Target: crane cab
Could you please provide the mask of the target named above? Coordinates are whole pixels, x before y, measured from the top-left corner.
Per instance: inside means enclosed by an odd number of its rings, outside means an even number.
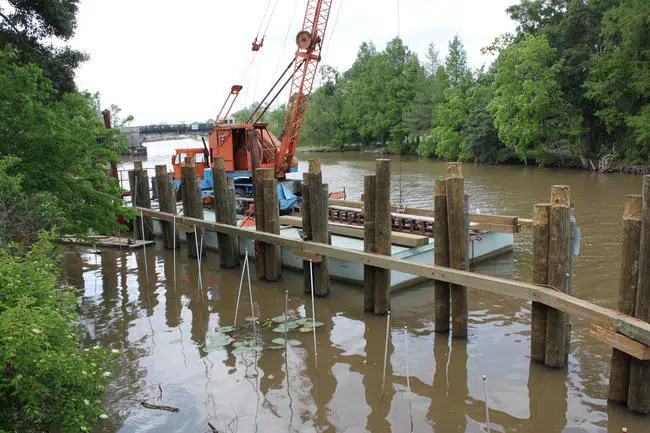
[[[280,142],[267,128],[267,123],[257,123],[253,124],[221,125],[214,128],[209,134],[210,158],[218,156],[224,157],[226,172],[230,175],[236,177],[251,177],[255,168],[276,168],[276,161],[280,147]],[[253,137],[246,131],[253,130],[255,143],[251,143]],[[297,171],[297,162],[293,168],[293,171]]]

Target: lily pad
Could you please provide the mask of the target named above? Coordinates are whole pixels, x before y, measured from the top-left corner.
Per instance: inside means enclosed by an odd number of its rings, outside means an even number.
[[[280,316],[276,316],[271,319],[274,323],[283,323],[287,321],[288,319],[289,318],[283,315],[278,315]]]
[[[232,326],[220,326],[222,327],[217,327],[215,330],[218,332],[224,333],[228,333],[233,331],[236,329]]]
[[[279,325],[273,329],[273,332],[277,332],[282,333],[290,331],[290,330],[298,328],[298,323],[289,322],[288,323]]]
[[[299,332],[304,333],[308,333],[312,332],[314,328],[305,326],[306,327],[301,327],[299,330]]]
[[[273,343],[278,345],[282,345],[282,346],[286,344],[292,346],[298,346],[302,344],[300,341],[296,340],[286,340],[283,338],[277,338],[272,340]]]
[[[251,322],[256,322],[260,319],[258,317],[252,316],[247,316],[245,319],[246,321]]]
[[[211,337],[206,347],[210,350],[214,350],[222,348],[236,341],[231,337],[225,334],[217,333]]]

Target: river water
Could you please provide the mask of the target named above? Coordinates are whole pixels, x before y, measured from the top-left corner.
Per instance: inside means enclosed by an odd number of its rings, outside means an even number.
[[[184,249],[176,255],[175,270],[172,254],[158,246],[139,251],[101,250],[79,247],[64,252],[64,267],[69,280],[79,287],[79,303],[89,342],[121,351],[105,401],[109,419],[96,430],[100,432],[211,432],[208,421],[220,432],[487,432],[483,375],[487,375],[487,395],[491,431],[544,433],[563,432],[620,432],[623,426],[633,433],[650,432],[650,420],[606,402],[610,349],[590,336],[587,325],[574,320],[568,370],[551,370],[530,362],[530,304],[470,289],[470,334],[468,340],[454,340],[432,332],[433,292],[430,282],[393,296],[385,384],[382,379],[387,320],[363,313],[360,289],[333,282],[330,298],[315,300],[317,320],[324,323],[316,332],[316,352],[312,334],[293,332],[290,337],[303,343],[299,346],[272,350],[272,339],[283,336],[268,329],[247,328],[234,336],[239,342],[255,334],[264,348],[260,353],[219,347],[217,326],[232,325],[242,270],[220,271],[215,253],[209,252],[201,265],[202,287],[199,282],[197,260],[188,260]],[[611,308],[616,306],[618,288],[622,206],[625,194],[640,192],[642,179],[631,176],[515,166],[465,166],[464,173],[473,211],[531,217],[533,203],[549,201],[551,184],[571,184],[577,221],[582,233],[581,251],[574,264],[573,290],[576,296]],[[277,285],[253,280],[252,301],[244,285],[238,323],[254,309],[256,317],[270,318],[284,313],[286,289],[289,309],[300,318],[311,314],[311,300],[302,294],[302,274],[286,271]],[[444,175],[444,164],[410,157],[392,157],[392,201],[414,207],[432,207],[433,179]],[[373,171],[376,155],[351,153],[300,154],[302,171],[309,157],[319,157],[331,192],[345,188],[348,198],[357,199],[362,192],[363,174]],[[516,235],[514,253],[477,267],[475,271],[531,281],[531,236],[528,232]],[[150,143],[145,168],[169,161],[173,147],[191,145],[187,142]],[[140,401],[180,408],[178,413],[143,408]]]

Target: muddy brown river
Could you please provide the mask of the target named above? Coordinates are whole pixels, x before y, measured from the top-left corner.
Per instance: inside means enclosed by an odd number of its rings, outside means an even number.
[[[64,267],[69,280],[79,287],[79,306],[89,343],[121,351],[105,401],[109,417],[97,432],[213,432],[209,424],[221,432],[487,432],[483,375],[487,376],[487,401],[491,432],[599,432],[620,433],[625,426],[632,433],[650,433],[650,418],[638,416],[606,401],[611,349],[591,337],[586,324],[574,320],[568,370],[552,370],[530,362],[530,303],[470,289],[470,338],[460,341],[433,333],[433,286],[429,283],[393,295],[385,382],[382,382],[387,319],[363,313],[361,289],[334,282],[329,298],[315,300],[317,320],[324,324],[316,331],[316,351],[312,334],[289,330],[288,338],[298,340],[301,345],[276,348],[272,340],[285,334],[248,325],[232,334],[239,347],[223,346],[223,336],[215,328],[232,324],[242,270],[219,270],[215,253],[209,252],[201,264],[202,286],[199,282],[197,260],[187,260],[184,246],[174,261],[171,253],[156,245],[137,252],[79,247],[64,252]],[[551,184],[571,184],[577,221],[582,233],[581,253],[574,261],[573,291],[576,296],[611,308],[617,305],[622,209],[624,194],[641,192],[641,177],[513,166],[476,166],[465,164],[464,173],[473,211],[530,217],[534,202],[548,202]],[[263,320],[284,314],[286,289],[289,309],[296,318],[311,316],[311,299],[303,295],[302,274],[285,270],[279,284],[259,282],[253,274],[252,301],[244,285],[238,320],[240,326],[252,311]],[[444,163],[394,156],[391,201],[415,207],[432,207],[433,179],[444,175]],[[362,191],[363,174],[373,170],[375,155],[350,153],[300,154],[302,171],[309,156],[322,159],[324,177],[333,192],[345,188],[348,198],[358,198]],[[531,281],[531,234],[526,232],[516,235],[514,253],[474,268],[479,272]],[[151,144],[146,168],[168,161],[175,143]],[[176,413],[142,407],[141,401],[180,408]],[[245,348],[252,341],[257,350]]]

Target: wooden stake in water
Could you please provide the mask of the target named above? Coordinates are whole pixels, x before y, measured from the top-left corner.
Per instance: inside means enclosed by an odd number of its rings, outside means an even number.
[[[143,211],[141,210],[140,212],[141,216],[140,220],[141,224],[141,229],[143,245],[143,249],[145,268],[145,274],[147,282],[148,284],[149,280],[147,258],[146,244],[144,228],[144,220]]]
[[[386,330],[385,343],[384,359],[383,362],[382,386],[382,398],[385,392],[386,372],[388,352],[388,346],[390,331],[390,322],[391,314],[389,309],[387,312]]]
[[[285,321],[284,332],[285,354],[285,360],[286,362],[288,357],[286,353],[287,349],[287,335],[288,329],[287,325],[288,319],[288,290],[285,290],[285,300],[284,317]],[[287,365],[287,377],[288,375],[288,363]]]
[[[311,298],[312,316],[312,329],[314,349],[315,361],[317,367],[317,359],[318,355],[316,339],[316,325],[315,327],[316,319],[315,310],[314,279],[313,266],[313,262],[309,261],[310,273]]]
[[[491,431],[491,427],[489,415],[489,405],[488,401],[487,382],[487,377],[488,376],[484,375],[482,376],[484,392],[485,406],[485,415],[487,426],[487,432],[490,433]]]

